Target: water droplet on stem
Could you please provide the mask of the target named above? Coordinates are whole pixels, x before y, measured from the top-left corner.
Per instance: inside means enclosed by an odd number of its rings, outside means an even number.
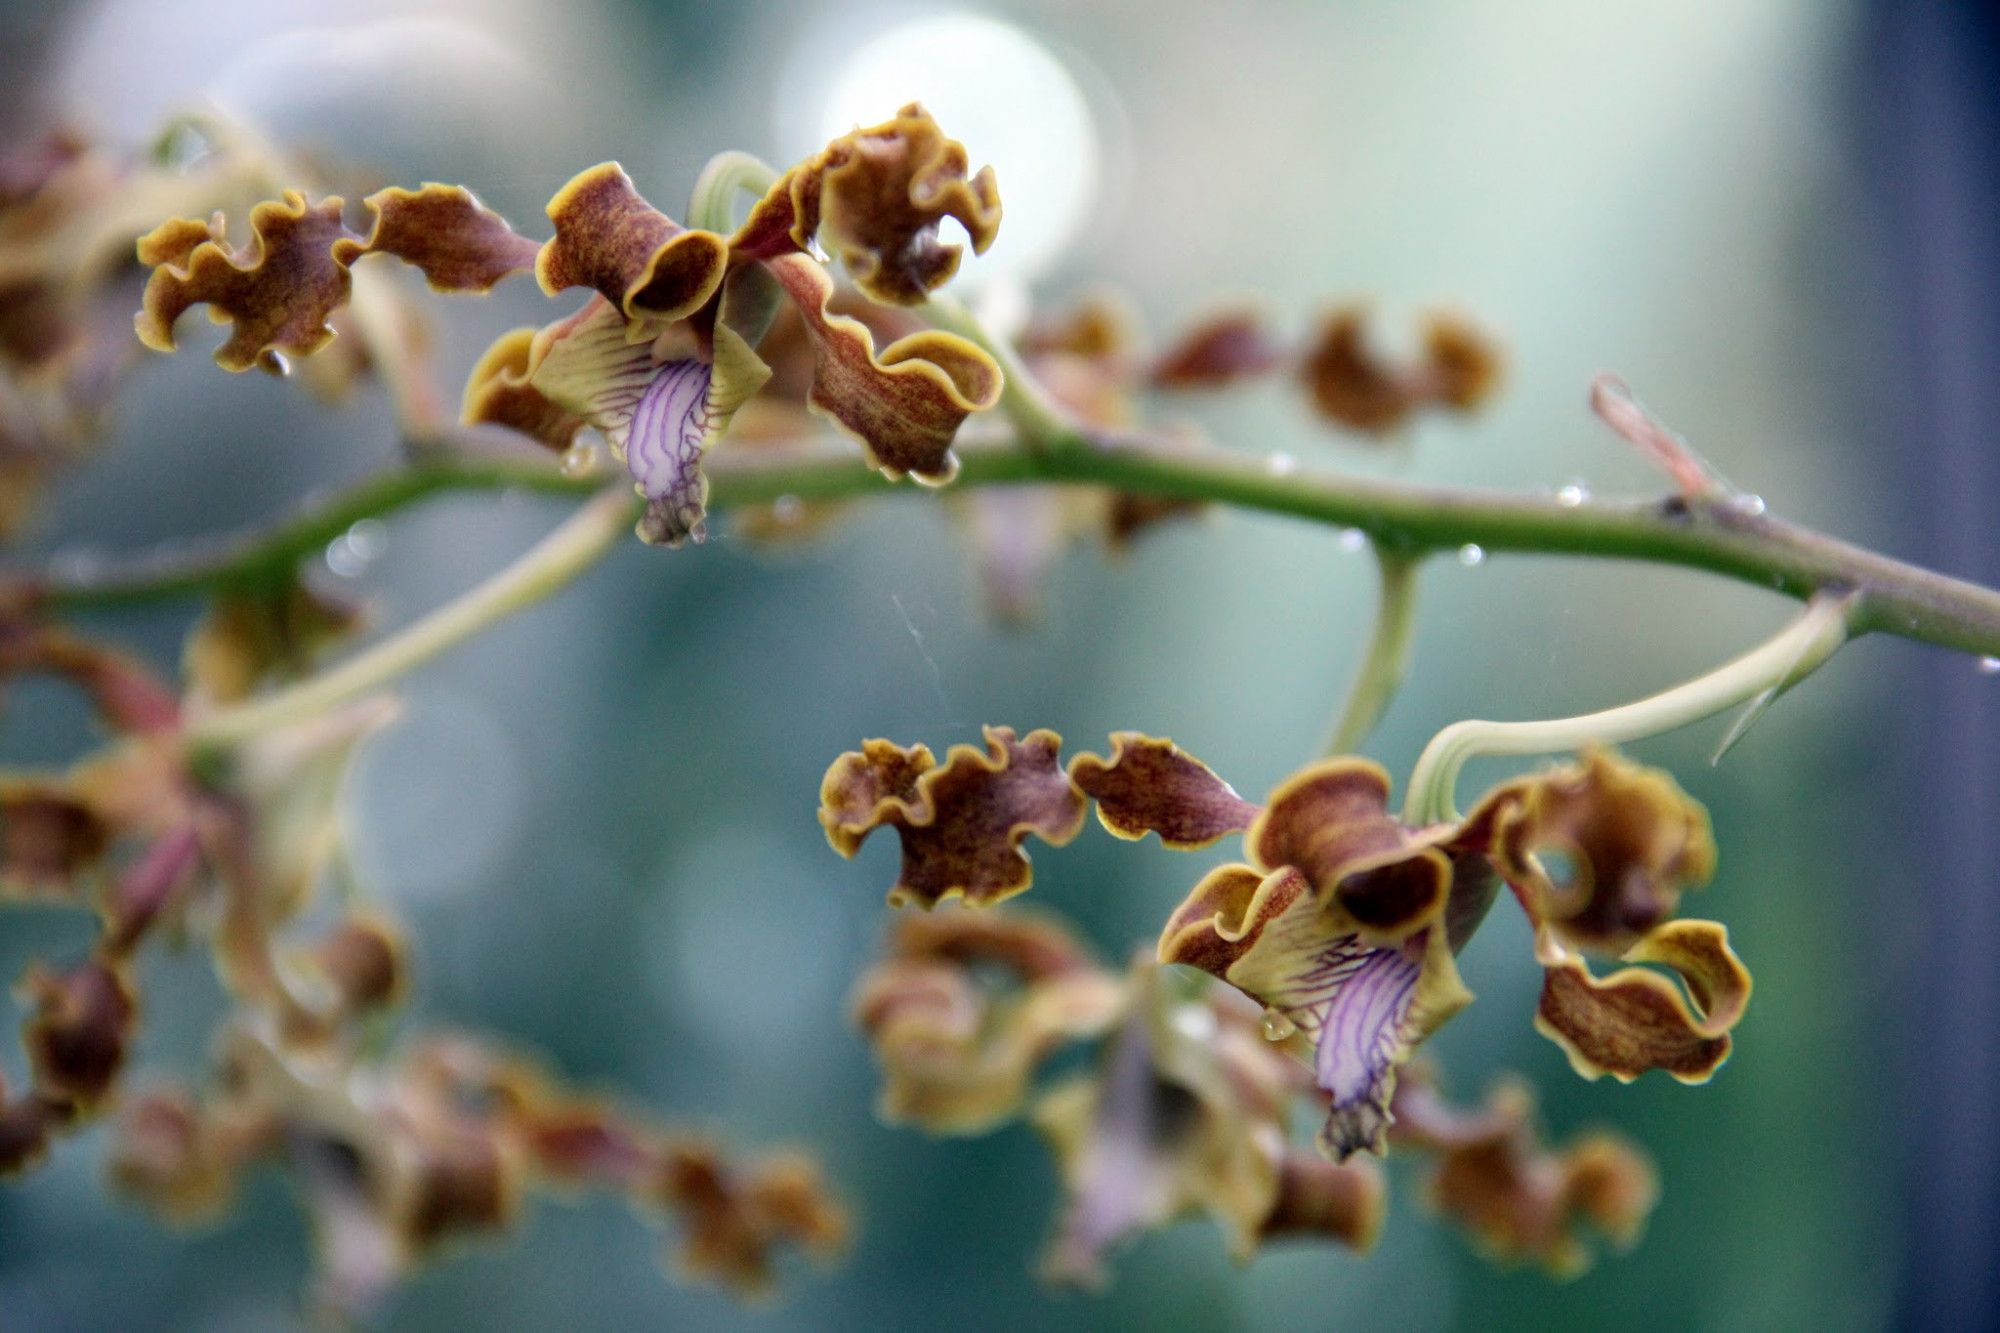
[[[602,450],[593,442],[577,442],[566,449],[561,458],[561,471],[566,478],[581,479],[594,475],[600,466]]]

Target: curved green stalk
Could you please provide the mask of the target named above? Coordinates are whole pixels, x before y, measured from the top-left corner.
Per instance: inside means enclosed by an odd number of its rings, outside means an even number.
[[[717,232],[727,236],[736,230],[735,204],[738,193],[765,195],[780,177],[773,167],[750,153],[731,150],[711,156],[699,175],[691,193],[687,224],[690,228]]]
[[[1374,547],[1379,576],[1379,597],[1370,639],[1324,753],[1330,756],[1354,753],[1372,732],[1406,675],[1411,654],[1416,602],[1416,574],[1421,558],[1379,546]]]
[[[1593,742],[1614,743],[1643,738],[1684,726],[1768,693],[1782,693],[1828,660],[1848,640],[1853,599],[1847,595],[1817,596],[1785,629],[1749,652],[1704,675],[1634,703],[1569,718],[1506,723],[1467,719],[1440,730],[1420,755],[1412,771],[1405,802],[1404,822],[1426,824],[1455,818],[1454,789],[1462,766],[1474,756],[1539,754],[1571,750]]]
[[[629,530],[639,511],[639,502],[628,488],[620,486],[603,491],[537,544],[478,587],[338,665],[273,694],[208,714],[188,724],[187,739],[193,749],[226,747],[278,727],[317,716],[378,689],[448,649],[472,637],[499,620],[550,595],[595,563]]]

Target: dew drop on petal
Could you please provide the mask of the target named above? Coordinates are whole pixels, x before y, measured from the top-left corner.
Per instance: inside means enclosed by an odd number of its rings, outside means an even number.
[[[1299,466],[1297,458],[1288,452],[1280,451],[1270,454],[1267,460],[1267,469],[1273,477],[1287,477],[1297,473]]]
[[[1340,530],[1337,539],[1338,548],[1345,553],[1358,553],[1366,547],[1368,539],[1365,533],[1359,528],[1350,527]]]
[[[594,475],[601,465],[602,451],[596,443],[579,441],[567,448],[561,456],[561,471],[566,478],[581,479]]]
[[[1731,498],[1730,505],[1738,512],[1751,517],[1761,516],[1766,512],[1767,506],[1765,501],[1761,496],[1748,493],[1738,493]]]
[[[2000,674],[2000,656],[1987,655],[1979,658],[1977,664],[1977,669],[1981,674],[1990,675]]]
[[[1287,1015],[1275,1009],[1266,1009],[1262,1021],[1262,1033],[1266,1040],[1274,1042],[1284,1041],[1297,1032],[1297,1026]]]
[[[1486,560],[1486,552],[1483,547],[1475,543],[1467,543],[1459,548],[1457,555],[1458,562],[1464,567],[1471,568],[1481,565]]]
[[[1590,499],[1591,493],[1589,486],[1583,482],[1575,481],[1561,487],[1557,492],[1555,497],[1558,504],[1567,508],[1579,507]]]

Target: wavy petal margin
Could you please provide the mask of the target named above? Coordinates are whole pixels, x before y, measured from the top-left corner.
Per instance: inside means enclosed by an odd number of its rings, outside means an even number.
[[[1011,727],[984,727],[985,753],[968,745],[954,746],[938,766],[925,746],[906,748],[879,739],[836,760],[823,779],[819,817],[832,847],[849,858],[876,827],[895,827],[903,847],[902,871],[887,897],[892,906],[917,904],[928,908],[956,895],[975,906],[991,905],[1030,888],[1033,870],[1022,844],[1030,832],[1052,845],[1065,845],[1082,830],[1087,805],[1058,763],[1060,736],[1042,729],[1018,740]]]
[[[1730,1031],[1740,1019],[1751,995],[1752,977],[1729,945],[1726,927],[1710,921],[1678,920],[1663,924],[1625,953],[1626,962],[1659,964],[1679,975],[1686,995],[1665,974],[1640,967],[1626,967],[1603,978],[1593,977],[1584,961],[1555,949],[1546,953],[1544,985],[1536,1019],[1537,1029],[1561,1046],[1577,1073],[1588,1080],[1607,1075],[1629,1083],[1645,1072],[1660,1068],[1682,1083],[1705,1083],[1732,1053]]]
[[[877,352],[870,330],[858,320],[829,312],[835,288],[825,269],[808,255],[794,254],[771,259],[765,265],[804,317],[806,331],[815,348],[815,372],[807,404],[864,447],[872,465],[894,480],[908,475],[927,485],[946,485],[957,475],[958,461],[949,448],[967,415],[996,406],[1005,378],[991,356],[965,338],[930,329],[899,338]]]
[[[1389,812],[1390,779],[1380,766],[1362,759],[1340,758],[1309,766],[1279,786],[1250,830],[1245,845],[1253,863],[1265,867],[1295,866],[1301,870],[1320,893],[1331,898],[1357,926],[1377,942],[1394,942],[1424,927],[1443,909],[1452,885],[1451,860],[1426,837],[1406,827]]]
[[[730,261],[728,241],[715,233],[684,228],[646,201],[617,162],[605,162],[577,174],[558,191],[546,208],[556,235],[542,247],[534,265],[538,282],[549,296],[574,287],[594,288],[628,319],[652,318],[666,323],[686,317],[707,304],[721,286]]]
[[[914,1123],[937,1135],[986,1132],[1018,1113],[1040,1063],[1069,1041],[1097,1035],[1117,1021],[1127,1002],[1122,988],[1066,930],[1052,920],[1026,913],[956,910],[902,919],[892,937],[888,956],[864,974],[852,998],[852,1016],[873,1047],[885,1079],[878,1111],[886,1121]]]
[[[438,290],[481,292],[533,263],[537,245],[518,234],[462,187],[432,183],[415,192],[399,188],[381,191],[364,201],[375,218],[367,238],[346,228],[338,196],[313,204],[298,190],[251,208],[249,241],[231,249],[221,217],[208,222],[183,218],[171,219],[137,241],[138,261],[153,268],[134,327],[142,343],[160,352],[175,350],[174,325],[181,314],[197,304],[208,304],[212,320],[234,326],[214,359],[226,369],[284,371],[282,354],[311,355],[335,336],[327,320],[351,295],[350,265],[369,253],[391,254],[420,269]]]
[[[957,271],[962,248],[939,241],[939,224],[948,216],[964,226],[975,253],[984,253],[996,236],[1003,211],[992,167],[971,175],[965,147],[946,136],[926,110],[912,102],[889,121],[836,138],[825,149],[787,172],[758,204],[730,244],[741,258],[766,258],[809,249],[815,238],[844,264],[857,287],[872,300],[891,305],[917,305]]]
[[[1640,1149],[1620,1136],[1603,1132],[1585,1133],[1558,1150],[1546,1144],[1537,1122],[1534,1097],[1526,1085],[1508,1080],[1496,1086],[1478,1110],[1461,1109],[1446,1102],[1430,1069],[1422,1065],[1407,1071],[1397,1091],[1392,1141],[1399,1150],[1415,1149],[1433,1156],[1435,1163],[1424,1190],[1432,1206],[1466,1230],[1481,1249],[1502,1263],[1532,1260],[1558,1278],[1573,1278],[1587,1269],[1593,1258],[1583,1227],[1588,1223],[1620,1250],[1635,1244],[1659,1198],[1659,1181],[1652,1163]]]
[[[1467,826],[1492,825],[1489,855],[1536,925],[1553,930],[1566,945],[1614,955],[1624,952],[1676,911],[1683,889],[1705,883],[1714,873],[1716,851],[1708,815],[1667,773],[1632,763],[1606,750],[1592,749],[1580,762],[1504,785],[1482,799]]]
[[[1184,850],[1204,847],[1229,834],[1247,830],[1257,817],[1258,807],[1243,799],[1208,767],[1170,741],[1134,732],[1117,732],[1111,736],[1112,750],[1108,759],[1086,753],[1073,758],[1067,771],[1078,789],[1097,803],[1099,819],[1107,830],[1122,839],[1137,840],[1149,832],[1156,833],[1167,847]]]

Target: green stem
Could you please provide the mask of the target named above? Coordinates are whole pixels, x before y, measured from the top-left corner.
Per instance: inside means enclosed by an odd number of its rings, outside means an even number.
[[[1416,600],[1416,575],[1421,558],[1377,545],[1374,549],[1379,573],[1379,596],[1375,620],[1365,654],[1324,752],[1330,756],[1354,753],[1372,732],[1405,677],[1411,656]]]
[[[1616,743],[1647,737],[1684,726],[1763,695],[1783,692],[1826,662],[1849,638],[1853,597],[1824,594],[1811,600],[1805,610],[1779,633],[1757,647],[1717,669],[1648,698],[1614,708],[1563,719],[1506,723],[1477,720],[1460,721],[1440,731],[1421,753],[1412,772],[1405,801],[1404,822],[1421,825],[1455,818],[1454,792],[1458,776],[1467,760],[1480,755],[1519,755],[1568,751],[1593,742]]]
[[[736,230],[735,203],[739,192],[764,196],[779,179],[779,174],[773,167],[751,154],[733,150],[717,154],[709,159],[698,177],[691,193],[687,224],[690,228],[717,232],[727,236]]]
[[[187,730],[188,743],[197,750],[231,746],[272,729],[320,715],[378,689],[511,614],[547,597],[595,563],[628,531],[638,512],[638,501],[622,486],[603,491],[537,544],[483,584],[337,666],[273,694],[215,712],[191,722]]]
[[[1418,554],[1474,543],[1489,551],[1633,560],[1696,569],[1804,599],[1825,588],[1859,593],[1850,620],[1854,634],[1877,631],[1975,654],[2000,656],[2000,592],[1901,562],[1799,526],[1722,503],[1590,501],[1573,507],[1554,498],[1360,479],[1212,448],[1190,449],[1137,437],[1098,443],[1071,431],[1053,454],[1004,440],[964,445],[958,487],[1016,484],[1095,484],[1162,498],[1207,501],[1365,531],[1376,541]],[[420,464],[361,483],[270,529],[213,546],[149,556],[134,564],[47,571],[0,580],[0,603],[30,599],[57,610],[135,604],[279,580],[355,522],[450,492],[520,490],[581,496],[597,485],[562,476],[552,463],[438,462]],[[893,494],[929,495],[919,487],[892,487],[845,442],[829,442],[753,451],[721,448],[708,466],[714,512],[780,500],[824,500]]]

